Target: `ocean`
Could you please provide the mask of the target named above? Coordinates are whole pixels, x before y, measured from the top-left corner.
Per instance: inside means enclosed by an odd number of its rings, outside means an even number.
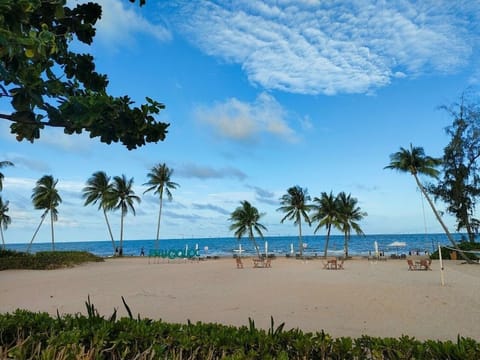
[[[362,236],[352,235],[349,242],[349,255],[356,256],[366,256],[374,252],[374,243],[377,242],[379,251],[384,252],[386,256],[393,254],[407,254],[411,252],[432,252],[436,250],[438,245],[450,245],[449,240],[445,234],[388,234],[386,235],[370,235]],[[238,252],[240,244],[242,248],[242,256],[248,256],[256,254],[253,244],[246,237],[239,240],[231,237],[219,238],[159,239],[158,249],[165,251],[181,251],[198,249],[198,254],[203,257],[231,257]],[[278,256],[284,256],[292,252],[298,252],[298,236],[272,236],[274,237],[256,238],[257,244],[261,253],[265,253],[265,245],[269,254],[274,254]],[[68,251],[72,250],[87,251],[102,257],[112,256],[114,251],[111,240],[105,241],[61,242],[55,243],[55,250],[60,251]],[[156,249],[155,240],[123,240],[123,256],[138,256],[143,248],[146,256],[151,249]],[[316,235],[314,236],[303,236],[304,254],[308,256],[323,255],[325,243],[325,235]],[[343,254],[344,237],[340,235],[331,235],[329,243],[328,255],[339,256]],[[33,243],[30,252],[51,251],[51,243]],[[18,251],[26,251],[28,244],[7,244],[5,248]],[[388,246],[395,242],[405,242],[405,247]],[[456,241],[462,241],[463,234],[453,234]]]

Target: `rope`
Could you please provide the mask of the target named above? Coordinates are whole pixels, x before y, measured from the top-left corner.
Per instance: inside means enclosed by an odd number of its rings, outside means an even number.
[[[444,248],[455,251],[466,253],[471,253],[477,256],[480,255],[480,250],[473,250],[469,251],[465,250],[461,250],[459,249],[446,246],[441,246]]]

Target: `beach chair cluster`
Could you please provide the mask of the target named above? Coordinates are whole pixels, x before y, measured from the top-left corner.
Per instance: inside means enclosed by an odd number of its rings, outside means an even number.
[[[253,258],[253,267],[256,268],[270,268],[271,266],[271,259],[269,258]]]
[[[323,269],[330,270],[343,270],[344,268],[344,259],[338,260],[336,258],[334,259],[329,259],[325,262],[326,261],[322,261],[323,265]]]
[[[408,269],[409,271],[424,270],[432,270],[431,267],[431,259],[418,259],[420,260],[407,259]]]

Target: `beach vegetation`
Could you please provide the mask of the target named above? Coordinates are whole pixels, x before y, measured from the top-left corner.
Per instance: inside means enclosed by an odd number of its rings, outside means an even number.
[[[402,336],[398,338],[381,338],[364,335],[359,338],[344,337],[334,338],[322,330],[315,332],[304,332],[298,329],[285,329],[284,322],[277,326],[271,317],[270,329],[257,328],[253,319],[248,319],[248,325],[238,327],[226,325],[188,321],[184,324],[169,323],[133,316],[131,309],[127,308],[128,317],[118,318],[116,309],[110,317],[102,316],[88,299],[86,316],[80,313],[51,316],[46,313],[37,313],[21,310],[10,313],[0,314],[0,358],[31,359],[35,358],[50,359],[312,359],[458,359],[471,360],[480,358],[480,344],[474,339],[460,336],[454,341],[427,340],[421,341],[409,336]]]
[[[32,201],[35,209],[44,210],[44,211],[41,217],[41,221],[35,232],[29,245],[29,249],[33,242],[38,231],[48,213],[50,214],[51,235],[52,247],[52,251],[56,251],[55,250],[54,222],[58,220],[58,212],[57,208],[62,201],[57,189],[56,188],[58,181],[54,179],[52,175],[44,175],[37,181],[32,194]]]
[[[114,205],[112,191],[112,185],[110,177],[103,171],[97,171],[88,179],[86,185],[82,191],[82,197],[85,199],[84,206],[91,204],[96,204],[98,201],[98,210],[102,209],[112,243],[113,249],[113,253],[115,253],[116,246],[109,220],[108,221],[107,211],[112,210]]]
[[[121,214],[120,229],[120,243],[119,256],[123,255],[123,239],[124,219],[128,212],[130,210],[135,217],[136,212],[134,206],[134,202],[140,203],[141,199],[135,193],[133,189],[133,178],[127,179],[126,175],[123,174],[122,176],[114,176],[113,181],[111,192],[112,196],[112,208],[116,210],[120,210]]]
[[[443,107],[453,118],[453,123],[446,128],[446,134],[450,136],[450,141],[444,149],[442,165],[443,169],[442,176],[436,184],[427,187],[428,191],[437,199],[441,199],[446,205],[446,211],[456,218],[457,232],[463,230],[467,232],[469,241],[474,242],[480,226],[480,220],[474,217],[475,209],[477,200],[480,195],[480,165],[479,161],[480,155],[480,109],[478,105],[469,100],[467,96],[463,95],[459,102],[447,107]]]
[[[241,206],[237,207],[231,214],[229,219],[232,223],[230,226],[230,230],[234,232],[235,237],[240,240],[243,236],[248,235],[249,240],[252,242],[259,258],[260,258],[260,251],[254,236],[254,232],[263,239],[262,230],[267,232],[267,228],[263,224],[259,223],[260,218],[265,214],[260,213],[257,208],[251,205],[248,201],[241,201]]]
[[[99,262],[104,261],[104,259],[88,252],[80,251],[43,251],[32,254],[27,252],[19,252],[11,250],[0,250],[0,270],[17,269],[24,269],[45,270],[69,267],[88,262]]]
[[[417,186],[429,204],[437,220],[446,234],[449,240],[455,248],[458,248],[458,244],[454,239],[444,222],[440,214],[436,208],[426,189],[420,181],[419,175],[424,175],[438,180],[439,175],[439,171],[437,168],[441,165],[442,161],[440,158],[436,158],[425,155],[425,150],[421,147],[415,147],[410,143],[410,149],[400,147],[400,151],[394,153],[390,155],[390,164],[384,168],[406,173],[410,173],[414,178]],[[465,260],[470,261],[461,251],[460,254]]]
[[[348,251],[348,246],[350,239],[352,230],[356,232],[357,235],[365,235],[359,224],[362,219],[368,215],[367,213],[363,211],[358,205],[358,200],[349,194],[348,195],[344,192],[340,192],[337,196],[336,200],[337,204],[339,229],[343,232],[344,236],[344,257],[346,258],[349,256]]]
[[[9,202],[7,201],[3,201],[2,197],[0,195],[0,234],[2,242],[2,247],[4,251],[5,249],[4,229],[5,231],[11,223],[11,217],[7,214],[9,210]]]
[[[448,247],[441,246],[441,251],[442,259],[451,259],[451,254],[454,252],[458,253],[462,253],[471,260],[476,261],[480,260],[480,243],[478,242],[462,241],[458,243],[458,247],[456,250]],[[439,253],[438,249],[430,255],[430,258],[437,260],[439,259]]]
[[[328,195],[326,192],[322,192],[320,197],[316,197],[313,199],[314,205],[313,210],[314,212],[311,218],[312,222],[319,222],[314,231],[315,235],[321,227],[326,227],[326,237],[324,251],[324,257],[327,257],[330,235],[332,227],[340,229],[339,212],[338,206],[339,204],[337,197],[335,197],[331,191]]]
[[[143,185],[150,186],[145,190],[144,194],[150,191],[154,191],[154,194],[158,194],[159,198],[159,209],[157,225],[156,239],[155,247],[157,251],[159,248],[159,239],[160,227],[163,203],[163,198],[164,192],[167,196],[168,200],[172,200],[173,196],[172,195],[171,190],[175,189],[180,185],[170,180],[173,173],[173,169],[168,168],[164,162],[163,164],[158,164],[153,167],[147,175],[148,182]]]
[[[12,162],[8,161],[0,161],[0,169],[4,167],[11,166],[15,165]],[[3,183],[4,175],[1,171],[0,174],[0,191],[4,190],[3,189]]]
[[[165,140],[169,124],[157,121],[155,118],[166,106],[146,96],[146,103],[135,108],[130,97],[126,95],[120,97],[109,95],[107,89],[109,81],[107,75],[97,73],[93,56],[87,53],[80,54],[73,51],[71,44],[80,43],[91,46],[95,36],[95,26],[102,14],[102,7],[96,2],[75,3],[58,0],[43,1],[35,0],[2,0],[0,8],[0,64],[0,97],[10,100],[11,110],[0,113],[0,119],[11,123],[10,131],[18,141],[26,140],[32,142],[39,138],[41,131],[47,127],[62,129],[65,134],[79,134],[86,131],[91,138],[97,138],[104,143],[121,142],[128,150]]]
[[[286,220],[293,220],[294,224],[298,226],[299,238],[299,256],[303,256],[302,224],[302,217],[309,226],[312,224],[308,214],[313,209],[313,205],[309,203],[311,199],[308,194],[308,190],[297,185],[287,189],[287,193],[280,198],[280,202],[282,206],[276,210],[285,213],[285,215],[280,222],[282,223]]]

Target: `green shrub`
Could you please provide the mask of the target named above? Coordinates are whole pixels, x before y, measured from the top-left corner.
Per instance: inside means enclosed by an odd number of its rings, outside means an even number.
[[[478,242],[473,242],[473,243],[465,241],[463,241],[458,243],[458,247],[460,250],[469,251],[479,251],[480,253],[480,243]],[[442,247],[441,248],[442,259],[450,259],[450,255],[454,250],[449,249],[451,248]],[[478,260],[478,256],[472,253],[465,253],[465,254],[469,259],[474,260]],[[439,259],[439,255],[438,250],[431,254],[431,259],[435,259],[437,260]],[[457,255],[457,258],[459,258],[459,255]]]
[[[461,359],[480,359],[480,344],[474,339],[458,337],[456,342],[428,340],[424,342],[405,336],[398,338],[378,338],[366,336],[356,339],[345,337],[335,339],[323,332],[305,333],[298,329],[284,330],[284,324],[275,327],[272,319],[270,330],[257,329],[253,320],[249,320],[249,326],[238,327],[216,324],[201,323],[173,324],[133,317],[116,319],[116,311],[108,318],[102,317],[88,300],[87,305],[87,317],[81,314],[58,316],[54,319],[45,313],[35,313],[19,310],[12,314],[0,314],[0,358],[31,359],[35,358],[48,359],[259,359]]]
[[[0,270],[15,269],[35,269],[37,270],[52,269],[67,267],[71,267],[75,265],[87,262],[93,262],[104,261],[103,258],[94,255],[88,252],[78,251],[57,251],[53,252],[49,251],[39,252],[32,254],[7,250],[0,250]]]

